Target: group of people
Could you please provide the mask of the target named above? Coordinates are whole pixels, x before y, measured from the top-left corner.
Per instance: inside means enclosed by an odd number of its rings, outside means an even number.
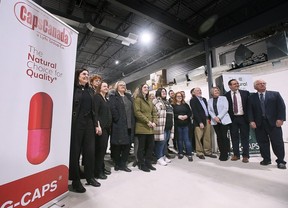
[[[115,84],[114,89],[109,89],[108,85],[100,76],[96,75],[90,78],[88,69],[79,69],[75,73],[70,151],[69,178],[72,182],[72,187],[75,192],[82,193],[86,191],[81,182],[80,160],[82,155],[82,164],[84,168],[84,176],[88,184],[97,187],[101,185],[96,179],[106,179],[111,172],[105,168],[104,159],[110,137],[110,149],[115,171],[131,172],[127,165],[128,158],[132,143],[134,143],[134,152],[136,163],[141,171],[148,172],[156,170],[152,163],[154,156],[159,165],[166,165],[171,162],[167,155],[169,141],[173,141],[178,153],[178,158],[182,159],[185,155],[191,163],[193,159],[193,150],[195,149],[196,156],[203,160],[205,157],[218,158],[212,153],[211,124],[215,131],[220,155],[218,160],[225,161],[229,160],[230,141],[226,134],[230,128],[233,152],[232,161],[236,161],[240,159],[239,141],[241,141],[242,151],[242,162],[249,163],[249,124],[255,131],[257,140],[263,160],[260,165],[271,165],[270,146],[271,141],[273,151],[277,157],[277,164],[279,169],[286,169],[284,145],[281,127],[286,115],[284,101],[278,92],[266,91],[266,83],[262,80],[255,81],[254,86],[257,92],[252,94],[244,90],[239,90],[239,82],[235,79],[230,80],[228,84],[231,90],[221,97],[219,87],[212,87],[210,91],[212,97],[207,101],[203,96],[200,88],[192,88],[191,93],[192,97],[189,104],[185,102],[185,93],[169,91],[169,100],[165,88],[158,88],[153,99],[149,95],[149,86],[145,84],[140,85],[133,94],[127,92],[125,81],[119,81]]]

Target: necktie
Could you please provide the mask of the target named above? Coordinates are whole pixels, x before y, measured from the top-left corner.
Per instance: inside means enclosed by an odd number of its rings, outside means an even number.
[[[266,117],[265,116],[265,109],[264,98],[263,93],[260,93],[260,102],[261,104],[262,116]]]
[[[213,109],[216,116],[218,116],[217,102],[218,98],[213,98]]]
[[[238,112],[238,106],[237,101],[236,92],[234,92],[233,97],[233,108],[234,114],[237,114]]]

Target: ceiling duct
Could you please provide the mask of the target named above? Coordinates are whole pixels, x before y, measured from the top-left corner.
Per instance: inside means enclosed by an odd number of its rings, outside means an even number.
[[[236,50],[235,53],[235,61],[237,65],[238,66],[239,66],[246,60],[250,58],[251,58],[254,53],[245,46],[242,44],[240,44]]]
[[[138,39],[138,35],[131,33],[128,34],[128,35],[124,33],[120,34],[118,34],[114,31],[100,25],[92,25],[91,23],[87,23],[86,25],[89,30],[95,33],[108,37],[116,39],[122,41],[121,43],[124,45],[129,46],[130,44],[134,44],[136,43]]]

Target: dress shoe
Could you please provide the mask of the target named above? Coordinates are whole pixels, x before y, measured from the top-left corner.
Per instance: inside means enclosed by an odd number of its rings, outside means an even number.
[[[91,179],[86,179],[87,182],[86,185],[90,185],[95,187],[99,187],[102,185],[93,178],[89,178]]]
[[[154,171],[157,169],[150,164],[146,164],[147,168]]]
[[[85,189],[80,181],[81,180],[74,180],[76,181],[72,181],[72,185],[73,191],[78,193],[82,193],[86,192],[86,189]]]
[[[228,159],[228,157],[219,157],[219,160],[222,161],[227,161]]]
[[[107,179],[107,176],[103,173],[99,173],[101,174],[95,174],[95,178],[99,179],[103,179],[103,180]]]
[[[272,163],[270,162],[272,161],[266,161],[264,160],[260,162],[260,165],[266,166]]]
[[[115,164],[114,170],[116,171],[120,170],[120,167],[116,165]]]
[[[243,157],[242,162],[245,163],[249,163],[249,158],[247,157]]]
[[[234,154],[231,158],[231,161],[236,161],[240,159],[241,158],[235,155]]]
[[[195,155],[200,158],[198,159],[205,159],[205,156],[203,155]]]
[[[188,161],[191,162],[193,161],[193,159],[192,155],[189,155],[188,157]]]
[[[278,163],[277,166],[279,169],[286,169],[286,165],[283,163]]]
[[[212,154],[205,154],[206,157],[215,158],[217,158],[217,156]]]
[[[183,154],[178,154],[178,159],[182,159],[184,156]]]
[[[107,175],[111,175],[111,171],[110,171],[106,169],[104,169],[104,174]]]
[[[126,165],[125,167],[121,167],[118,169],[126,172],[131,172],[133,170],[129,169]]]
[[[150,172],[150,169],[145,165],[138,165],[138,168],[143,171],[146,172]]]

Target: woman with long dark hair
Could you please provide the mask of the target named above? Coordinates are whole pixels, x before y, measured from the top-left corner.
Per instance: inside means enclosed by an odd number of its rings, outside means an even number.
[[[154,135],[153,128],[156,127],[157,117],[156,111],[152,102],[149,98],[149,88],[147,84],[142,84],[139,88],[139,92],[134,100],[134,110],[136,121],[135,133],[138,139],[138,149],[137,154],[138,164],[138,168],[146,172],[150,172],[150,170],[156,170],[156,168],[152,166],[151,161],[152,161],[152,157],[154,146]]]
[[[171,160],[166,157],[167,145],[168,141],[173,138],[174,130],[174,119],[173,108],[169,102],[166,98],[167,94],[167,92],[165,88],[160,88],[155,92],[156,99],[153,100],[153,103],[156,109],[158,118],[156,127],[154,128],[154,132],[155,146],[154,151],[157,158],[157,163],[164,166],[171,162]]]
[[[69,179],[72,180],[72,187],[74,191],[79,193],[83,193],[87,190],[83,186],[80,180],[80,166],[79,162],[81,151],[85,159],[83,164],[84,166],[84,175],[87,181],[87,185],[91,185],[96,187],[101,185],[95,180],[94,175],[95,134],[95,130],[97,134],[99,130],[98,124],[95,120],[94,115],[94,111],[93,90],[90,88],[88,83],[89,79],[89,74],[88,70],[84,69],[80,69],[75,72],[74,90],[73,103],[72,122],[71,133],[70,154],[69,173]]]

